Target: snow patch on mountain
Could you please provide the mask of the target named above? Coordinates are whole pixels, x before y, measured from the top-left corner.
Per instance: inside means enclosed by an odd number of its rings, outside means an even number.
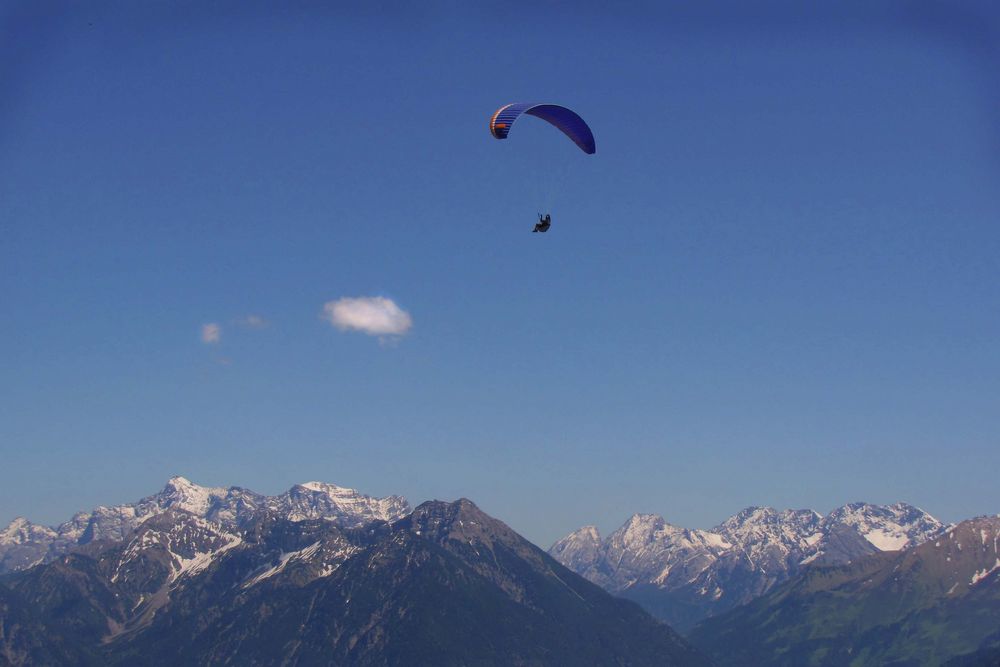
[[[884,529],[874,529],[862,535],[877,548],[882,551],[894,551],[904,549],[912,539],[906,533],[891,532]]]
[[[279,557],[277,564],[254,576],[245,583],[243,587],[249,587],[277,574],[283,571],[290,561],[295,560],[307,560],[313,556],[318,550],[320,546],[320,542],[318,541],[302,549],[290,552],[282,552]]]
[[[976,572],[972,577],[969,585],[971,586],[976,584],[987,577],[994,572],[1000,569],[1000,559],[999,557],[993,567],[987,570],[985,568]]]
[[[212,562],[217,557],[242,543],[242,539],[237,536],[230,536],[233,538],[224,543],[221,547],[205,551],[197,551],[189,557],[179,556],[175,556],[175,569],[170,581],[173,581],[183,576],[197,574],[209,566]]]
[[[201,518],[185,510],[173,509],[157,516],[143,525],[127,539],[111,576],[111,582],[127,581],[137,572],[147,571],[146,562],[157,561],[165,565],[166,577],[164,584],[170,584],[181,577],[196,575],[208,567],[216,558],[240,545],[243,541],[240,535],[224,531],[219,525]]]

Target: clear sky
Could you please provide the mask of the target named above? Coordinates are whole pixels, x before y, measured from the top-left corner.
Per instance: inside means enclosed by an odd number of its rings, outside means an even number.
[[[304,2],[277,9],[251,3],[51,3],[6,1],[0,10],[0,525],[17,515],[52,524],[81,509],[138,499],[178,474],[205,485],[240,485],[271,494],[312,479],[420,500],[466,496],[543,546],[584,523],[612,530],[634,512],[655,512],[680,525],[707,528],[749,504],[829,510],[849,501],[912,502],[948,521],[1000,510],[1000,11],[994,2],[862,3],[699,3],[697,11],[660,2],[591,10],[578,3],[428,4],[371,3],[350,12]],[[597,137],[597,154],[588,157],[544,121],[524,117],[503,143],[489,136],[487,119],[502,103],[535,100],[566,104],[586,118]],[[345,297],[385,297],[411,317],[404,335],[380,337],[330,326],[323,304]],[[539,210],[554,216],[548,235],[529,231]]]

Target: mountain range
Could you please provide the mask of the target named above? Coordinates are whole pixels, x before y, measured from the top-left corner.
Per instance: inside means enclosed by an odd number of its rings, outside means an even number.
[[[231,530],[244,526],[265,511],[290,520],[323,519],[342,527],[357,527],[376,520],[391,522],[410,513],[410,504],[400,496],[376,498],[351,489],[318,482],[300,484],[277,496],[267,496],[236,486],[221,488],[199,486],[182,477],[172,477],[160,492],[133,503],[108,507],[100,506],[89,512],[81,512],[56,527],[41,526],[19,516],[0,532],[0,574],[23,569],[51,561],[70,550],[98,540],[122,540],[149,518],[172,509],[178,509]]]
[[[125,535],[107,529],[54,556],[47,550],[42,562],[0,577],[0,665],[318,664],[537,665],[709,665],[682,637],[632,602],[616,598],[566,568],[506,526],[464,499],[451,503],[430,501],[398,517],[406,501],[353,497],[352,512],[330,501],[329,486],[299,485],[273,503],[242,490],[204,490],[174,478],[161,493],[115,512],[95,511],[89,518],[109,529],[105,516],[146,517]],[[8,540],[24,548],[40,532],[21,525]],[[375,509],[393,520],[371,517]],[[52,534],[40,531],[50,547]]]
[[[567,567],[614,593],[638,602],[654,615],[684,632],[706,617],[718,615],[757,598],[811,564],[837,564],[851,562],[869,554],[900,549],[926,541],[946,529],[942,523],[924,511],[907,504],[878,505],[854,503],[839,508],[824,516],[812,510],[777,510],[766,507],[749,507],[709,530],[688,529],[668,524],[660,515],[634,514],[624,525],[602,540],[595,526],[585,526],[553,544],[548,552]]]
[[[1000,665],[1000,517],[982,517],[959,523],[942,534],[911,549],[869,555],[849,564],[811,567],[761,597],[718,618],[709,619],[698,625],[689,636],[721,665],[941,665]]]
[[[637,514],[605,539],[590,525],[556,542],[547,554],[467,500],[423,503],[414,510],[402,496],[376,498],[337,485],[309,482],[272,497],[238,487],[208,488],[175,476],[157,493],[130,504],[97,508],[52,528],[16,518],[0,535],[0,665],[320,664],[549,665],[837,665],[997,665],[1000,647],[1000,517],[983,517],[947,526],[914,505],[852,503],[825,515],[809,510],[745,509],[708,531],[673,526],[657,515]]]

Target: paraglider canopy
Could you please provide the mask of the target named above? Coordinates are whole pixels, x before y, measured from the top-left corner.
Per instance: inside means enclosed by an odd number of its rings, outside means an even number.
[[[490,120],[490,132],[496,139],[506,139],[514,122],[523,114],[531,115],[543,119],[563,132],[587,154],[594,154],[596,150],[596,144],[592,131],[583,119],[573,111],[565,107],[552,104],[524,103],[514,103],[503,106],[494,113]]]

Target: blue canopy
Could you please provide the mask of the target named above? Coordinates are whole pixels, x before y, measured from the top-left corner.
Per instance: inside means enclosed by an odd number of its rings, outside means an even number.
[[[586,154],[594,154],[596,150],[596,143],[592,132],[584,120],[572,110],[562,106],[551,104],[525,103],[513,103],[504,106],[497,110],[490,119],[490,132],[496,139],[506,139],[513,124],[523,113],[543,119],[559,129],[578,145]]]

